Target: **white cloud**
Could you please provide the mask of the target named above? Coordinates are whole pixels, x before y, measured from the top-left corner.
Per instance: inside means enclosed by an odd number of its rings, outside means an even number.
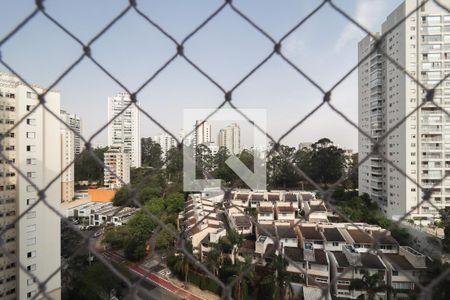
[[[385,0],[358,0],[356,8],[356,15],[351,17],[365,28],[371,31],[377,31],[380,29],[383,16],[385,15],[386,5],[387,4]],[[337,53],[338,52],[349,43],[355,44],[353,43],[362,38],[366,33],[354,24],[348,20],[348,22],[344,29],[339,36],[334,49]]]

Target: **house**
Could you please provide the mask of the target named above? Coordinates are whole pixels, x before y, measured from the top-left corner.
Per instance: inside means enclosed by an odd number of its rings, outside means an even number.
[[[259,222],[270,221],[274,221],[275,219],[274,209],[273,205],[269,202],[264,202],[260,204],[257,209],[257,221]]]
[[[251,261],[253,264],[257,262],[258,258],[259,257],[255,255],[255,246],[256,242],[251,240],[244,240],[241,244],[236,250],[236,257],[239,261],[244,262],[246,257],[250,257],[252,259]]]
[[[285,224],[261,224],[256,227],[256,235],[257,239],[255,245],[255,255],[263,258],[267,258],[265,262],[268,262],[273,254],[278,251],[278,247],[276,247],[276,243],[277,237],[279,242],[280,248],[287,247],[298,247],[298,236],[295,228],[289,225]]]
[[[310,201],[303,202],[303,210],[305,214],[305,218],[310,222],[315,223],[328,222],[327,212],[327,208],[322,200],[308,200]]]
[[[284,202],[288,203],[296,210],[300,209],[299,208],[299,194],[297,193],[285,193],[284,196]]]
[[[295,213],[296,211],[294,207],[290,205],[286,205],[285,203],[279,202],[276,206],[276,217],[277,221],[290,222],[288,223],[294,224],[295,222]]]
[[[237,206],[244,208],[250,207],[249,206],[249,202],[250,204],[249,198],[249,194],[247,193],[238,193],[236,194],[235,194],[231,201],[232,205]]]
[[[267,197],[268,201],[273,202],[279,202],[280,200],[281,194],[279,193],[268,193]]]
[[[252,193],[250,196],[250,207],[253,208],[257,208],[259,205],[261,201],[265,201],[264,194],[260,193]]]
[[[201,261],[205,261],[204,260],[209,252],[211,251],[213,244],[218,244],[220,238],[226,236],[226,232],[225,228],[218,228],[213,231],[209,232],[201,241],[200,246],[200,253]]]
[[[315,249],[310,245],[306,245],[307,248],[285,247],[284,252],[285,256],[289,258],[287,269],[288,272],[297,273],[303,280],[306,286],[328,287],[330,280],[330,270],[329,261],[326,252],[321,249]]]
[[[335,227],[319,227],[322,234],[324,238],[324,249],[327,251],[342,251],[342,247],[348,244],[344,237],[340,230],[342,230]]]
[[[230,227],[237,231],[238,233],[246,235],[247,234],[251,234],[253,230],[253,225],[248,215],[231,215],[229,219],[229,221]]]
[[[312,244],[314,249],[324,249],[324,238],[318,228],[319,227],[314,224],[302,224],[299,226],[300,238],[300,244],[304,249],[305,245],[309,243]]]
[[[341,252],[329,252],[331,269],[330,270],[331,279],[334,283],[331,289],[333,296],[338,299],[356,299],[367,292],[363,290],[349,290],[349,286],[354,279],[362,279],[365,274],[371,275],[376,274],[380,275],[381,280],[388,284],[387,270],[386,266],[379,256],[371,253],[363,252],[364,253],[358,252],[352,245],[345,245]],[[380,292],[376,294],[376,299],[387,299],[386,292]]]
[[[385,253],[397,253],[399,245],[397,241],[391,236],[389,231],[382,229],[377,226],[369,226],[367,227],[348,227],[347,231],[350,237],[348,242],[359,252],[366,252],[372,249],[377,249]]]
[[[383,254],[382,257],[388,269],[388,278],[389,284],[396,292],[396,297],[399,298],[409,299],[408,292],[419,292],[416,286],[416,282],[424,283],[428,281],[427,274],[428,276],[428,271],[432,262],[430,258],[411,248],[406,246],[399,246],[399,252],[395,254]]]

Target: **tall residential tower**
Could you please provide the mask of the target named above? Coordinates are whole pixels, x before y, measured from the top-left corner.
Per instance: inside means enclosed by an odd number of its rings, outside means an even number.
[[[427,202],[422,203],[423,191],[395,168],[401,169],[410,177],[425,188],[432,188],[431,202],[438,208],[450,207],[450,179],[440,182],[442,177],[450,172],[450,118],[431,102],[427,102],[417,110],[413,112],[426,98],[426,91],[404,72],[403,68],[427,88],[432,88],[450,72],[450,14],[438,7],[431,1],[410,15],[422,2],[417,0],[407,0],[390,14],[382,25],[381,36],[385,35],[377,51],[375,40],[368,35],[358,44],[359,61],[363,61],[358,70],[359,90],[359,126],[372,138],[377,141],[390,132],[382,141],[378,151],[379,155],[373,155],[360,166],[359,173],[359,193],[368,193],[372,199],[377,200],[381,208],[388,217],[397,219],[412,211],[411,218],[426,218],[430,221],[439,216],[438,211]],[[434,102],[447,110],[450,109],[450,79],[444,81],[434,92]],[[368,137],[359,134],[359,160],[363,159],[370,153],[373,145]],[[393,163],[396,167],[384,161],[383,156]],[[386,59],[379,49],[391,57]]]
[[[131,162],[131,166],[136,168],[141,166],[140,123],[140,116],[138,108],[133,104],[130,105],[131,101],[130,95],[126,93],[119,93],[113,97],[108,97],[108,122],[113,121],[108,127],[108,146],[110,147],[117,144],[123,145],[125,153],[128,155]]]
[[[81,152],[83,148],[83,143],[80,137],[82,133],[82,123],[80,117],[75,114],[71,114],[63,110],[61,110],[60,115],[61,119],[68,125],[69,125],[71,129],[77,133],[76,135],[74,132],[74,154],[78,156]],[[63,123],[62,125],[62,129],[67,129],[67,128]]]
[[[222,128],[219,132],[218,139],[218,143],[219,147],[225,147],[230,153],[234,155],[238,155],[240,152],[240,128],[236,123],[232,123],[232,124],[223,129]]]
[[[39,103],[37,96],[32,90],[13,75],[0,72],[0,131],[3,136],[1,143],[0,174],[0,227],[3,229],[25,211],[39,199],[34,185],[39,189],[43,189],[50,182],[59,176],[61,169],[61,153],[59,145],[61,139],[60,122],[42,107],[36,107]],[[40,202],[29,211],[10,229],[1,237],[4,249],[16,256],[18,260],[40,280],[44,281],[50,278],[46,283],[46,292],[54,299],[61,299],[61,278],[59,268],[61,263],[60,230],[60,218],[44,204]],[[0,299],[31,299],[38,291],[37,283],[5,255],[0,255]],[[61,188],[60,183],[56,182],[45,189],[45,201],[56,209],[60,208]],[[60,93],[48,90],[45,96],[47,109],[58,115],[60,111]],[[43,93],[47,89],[34,85],[32,86],[38,93]],[[21,171],[27,178],[20,176],[11,164]],[[34,112],[27,116],[35,108]]]

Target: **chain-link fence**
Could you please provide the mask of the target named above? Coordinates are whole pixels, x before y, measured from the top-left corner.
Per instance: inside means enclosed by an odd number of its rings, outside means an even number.
[[[35,9],[8,34],[0,40],[0,51],[3,46],[38,15],[43,16],[56,26],[80,46],[80,56],[45,90],[37,90],[33,84],[27,82],[16,69],[0,56],[1,65],[16,76],[38,96],[39,104],[29,111],[17,122],[1,134],[2,143],[20,125],[40,107],[64,124],[60,116],[48,107],[46,96],[56,85],[84,60],[90,61],[131,96],[131,102],[121,112],[134,105],[141,113],[162,130],[178,141],[180,148],[183,143],[150,113],[144,110],[138,103],[140,93],[145,87],[150,86],[155,78],[177,59],[184,60],[196,71],[203,76],[214,86],[221,91],[224,97],[223,101],[205,121],[218,110],[224,107],[230,107],[244,117],[252,124],[252,120],[242,113],[233,101],[233,93],[259,69],[274,57],[278,57],[305,79],[323,95],[323,101],[283,134],[279,139],[275,139],[256,124],[257,128],[262,131],[272,143],[271,155],[276,154],[288,162],[291,168],[321,195],[322,202],[342,219],[355,227],[361,234],[366,235],[372,240],[374,254],[385,255],[378,247],[387,232],[375,238],[336,207],[332,197],[334,191],[338,187],[365,162],[373,155],[380,157],[391,167],[422,190],[424,195],[420,204],[426,203],[438,210],[430,200],[434,187],[446,180],[446,175],[431,187],[424,187],[381,152],[380,148],[389,136],[412,115],[425,105],[433,105],[450,118],[450,112],[434,101],[435,90],[443,84],[449,75],[448,73],[433,86],[429,86],[417,80],[418,73],[414,75],[407,71],[403,65],[388,55],[382,46],[383,42],[394,29],[431,2],[449,12],[448,1],[417,1],[417,7],[402,18],[388,31],[380,36],[373,34],[331,0],[318,1],[317,6],[279,39],[272,37],[247,15],[231,0],[224,1],[221,5],[193,30],[182,39],[178,40],[139,8],[139,1],[130,0],[127,6],[89,41],[85,43],[58,21],[58,16],[52,16],[47,12],[44,0],[36,0]],[[375,139],[347,117],[346,112],[339,109],[333,104],[333,91],[374,53],[378,53],[427,93],[423,102],[379,137]],[[283,45],[287,38],[300,28],[327,5],[373,39],[374,45],[368,54],[363,58],[330,88],[323,87],[283,53]],[[322,106],[327,106],[372,143],[372,151],[365,157],[360,157],[358,163],[338,180],[325,188],[322,184],[317,183],[279,150],[281,142],[292,132],[318,111]],[[185,49],[189,47],[190,39],[205,28],[211,21],[222,13],[225,8],[229,8],[273,45],[273,50],[231,88],[227,89],[186,55]],[[147,78],[144,84],[135,90],[130,89],[104,67],[91,51],[92,45],[102,38],[117,22],[132,11],[136,12],[139,16],[173,43],[173,55],[166,61],[161,63],[161,67]],[[57,215],[72,230],[81,236],[87,249],[118,278],[128,287],[127,297],[144,299],[148,297],[142,287],[145,276],[131,279],[118,270],[116,265],[97,248],[92,234],[83,232],[62,214],[58,207],[53,207],[48,201],[46,192],[51,185],[59,183],[61,174],[73,165],[74,161],[48,183],[45,188],[41,188],[22,170],[9,160],[2,146],[1,158],[11,166],[26,182],[37,190],[38,199],[8,225],[2,228],[0,248],[3,254],[37,284],[39,292],[29,297],[33,299],[44,297],[50,299],[46,285],[53,276],[59,276],[60,271],[66,267],[64,263],[47,278],[37,278],[24,262],[19,260],[17,256],[6,249],[5,233],[16,226],[36,205],[43,204],[48,208],[48,212]],[[181,233],[168,226],[156,215],[149,211],[137,198],[137,193],[146,186],[142,183],[131,190],[128,199],[122,206],[117,208],[116,214],[126,205],[138,206],[158,226],[150,240],[154,240],[162,231],[168,232],[176,242],[181,255],[188,259],[188,263],[205,274],[220,287],[222,298],[235,298],[234,290],[256,265],[264,262],[264,256],[240,271],[238,275],[225,282],[221,281],[215,272],[203,264],[197,256],[192,254],[186,242],[185,233]],[[258,223],[256,218],[240,207],[234,207],[248,217],[252,225],[274,241],[273,249],[268,254],[278,253],[289,264],[308,277],[308,266],[301,265],[284,251],[277,229],[273,232]],[[413,276],[405,275],[420,291],[420,298],[433,299],[433,289],[450,276],[450,268],[437,275],[426,285]],[[119,114],[101,127],[90,137],[82,136],[66,124],[67,128],[82,140],[86,148],[99,165],[106,168],[103,161],[95,154],[92,145],[93,139],[109,126]],[[332,288],[345,275],[345,271],[321,287],[321,297],[328,298]],[[388,230],[394,228],[409,217],[410,212],[388,226]],[[395,268],[400,271],[403,266],[394,264]],[[295,228],[300,223],[294,223],[289,228]],[[208,213],[197,224],[208,218]],[[73,255],[84,249],[77,249]],[[115,170],[109,170],[113,175]]]

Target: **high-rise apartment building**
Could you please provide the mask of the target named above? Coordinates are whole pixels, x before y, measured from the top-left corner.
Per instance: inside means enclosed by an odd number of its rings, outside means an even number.
[[[422,3],[416,0],[407,0],[390,14],[382,25],[381,34],[386,34],[380,45],[383,52],[390,56],[391,60],[382,55],[375,47],[375,40],[368,35],[358,44],[359,60],[363,62],[358,69],[359,85],[359,127],[377,142],[383,135],[392,130],[387,137],[383,139],[378,150],[379,155],[373,155],[361,165],[359,172],[359,193],[368,193],[372,199],[377,200],[381,208],[387,216],[395,219],[405,215],[408,211],[413,211],[411,218],[426,218],[431,219],[439,216],[438,211],[428,203],[421,204],[423,191],[391,165],[384,160],[383,155],[414,180],[425,188],[431,188],[433,192],[430,201],[438,208],[450,207],[450,180],[440,181],[442,177],[450,172],[450,119],[445,113],[430,102],[426,103],[409,116],[427,97],[425,90],[405,74],[402,68],[428,88],[434,87],[450,70],[450,13],[446,12],[430,1],[415,12],[408,15]],[[434,91],[434,102],[446,109],[450,109],[450,80],[446,80]],[[359,134],[359,160],[363,159],[371,152],[372,144],[368,138]],[[398,123],[406,118],[404,122]]]
[[[155,136],[154,137],[154,142],[158,143],[161,147],[162,153],[162,157],[165,158],[167,153],[171,148],[176,147],[177,147],[177,142],[175,138],[174,138],[170,135],[166,133],[162,133],[162,134]]]
[[[36,107],[39,103],[36,94],[16,77],[6,73],[0,73],[0,131],[3,137],[1,144],[2,157],[0,159],[0,208],[2,212],[0,219],[0,225],[3,229],[38,200],[37,190],[26,180],[33,182],[39,189],[43,189],[51,181],[61,173],[61,152],[59,146],[61,137],[60,128],[60,122],[42,107]],[[43,203],[39,203],[28,212],[10,229],[3,234],[2,239],[3,247],[12,254],[30,271],[42,281],[50,278],[46,283],[46,292],[54,299],[61,299],[61,278],[59,270],[60,264],[60,218]],[[37,283],[5,255],[0,256],[0,299],[28,299],[33,297],[38,291]],[[56,183],[49,186],[45,192],[45,199],[49,205],[59,209],[61,196],[61,185]],[[52,91],[48,91],[45,96],[47,109],[51,110],[55,115],[60,113],[60,93]],[[39,93],[43,93],[46,89],[33,84],[34,89]],[[27,178],[20,176],[10,163],[19,169]],[[34,108],[36,109],[32,114],[28,115]]]
[[[104,155],[104,163],[106,167],[104,170],[104,185],[109,188],[114,189],[122,187],[124,182],[126,184],[130,183],[130,164],[129,155],[125,151],[125,147],[120,144],[111,145]]]
[[[141,166],[140,123],[140,116],[138,108],[132,104],[130,106],[131,100],[130,95],[126,93],[119,93],[113,97],[108,97],[108,121],[114,120],[108,127],[108,146],[112,146],[116,144],[122,144],[125,152],[128,155],[131,162],[131,166],[136,168]]]
[[[231,154],[238,155],[240,152],[240,128],[237,123],[232,123],[232,124],[223,129],[219,130],[218,141],[219,147],[225,147]]]
[[[64,125],[61,125],[61,171],[64,171],[61,176],[61,201],[65,202],[70,201],[74,198],[74,166],[73,162],[75,158],[75,134],[69,129]]]
[[[75,155],[79,155],[81,152],[83,148],[83,143],[80,137],[82,133],[82,125],[81,118],[75,114],[71,114],[64,110],[61,110],[60,115],[61,119],[68,125],[69,125],[71,129],[77,133],[78,134],[74,134],[74,151]],[[64,125],[61,126],[65,127],[62,129],[64,129],[68,128]]]
[[[211,141],[211,126],[208,122],[204,122],[201,120],[197,120],[194,129],[194,147],[195,149],[197,145],[210,143]]]

